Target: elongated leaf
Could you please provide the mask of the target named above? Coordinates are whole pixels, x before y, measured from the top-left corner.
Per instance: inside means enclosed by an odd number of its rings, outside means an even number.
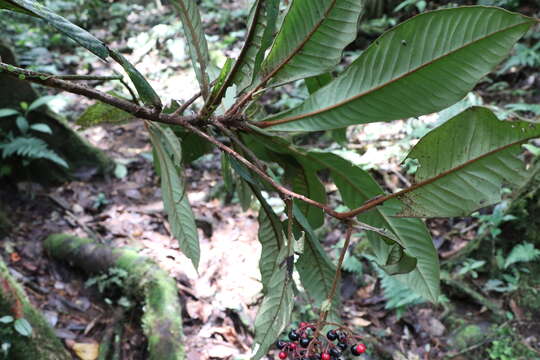
[[[250,184],[250,187],[260,203],[261,207],[259,211],[258,220],[259,224],[258,239],[261,245],[261,255],[259,263],[259,269],[261,273],[261,278],[263,286],[263,293],[267,293],[271,278],[275,271],[277,266],[276,260],[284,244],[283,233],[283,229],[279,220],[279,219],[255,185]]]
[[[174,149],[177,155],[181,150],[180,143],[169,128],[164,128],[149,122],[149,131],[151,140],[155,150],[161,171],[161,184],[164,206],[167,213],[172,233],[178,241],[181,250],[192,262],[196,269],[198,268],[200,253],[198,235],[193,212],[184,189],[184,185],[181,178],[179,177],[177,167],[167,149]]]
[[[238,68],[233,75],[232,82],[238,86],[238,93],[252,84],[255,75],[259,70],[264,57],[265,52],[272,42],[275,27],[279,9],[279,0],[258,0],[254,3],[250,13],[248,31],[246,41],[240,54],[237,60]]]
[[[419,217],[464,216],[479,208],[493,204],[500,201],[502,187],[520,187],[526,182],[528,173],[523,162],[517,157],[521,152],[521,144],[531,138],[540,137],[540,125],[527,122],[516,122],[500,121],[490,110],[480,107],[472,107],[451,119],[422,138],[409,154],[408,158],[417,159],[420,165],[415,177],[416,184],[411,191],[405,192],[398,197],[404,202],[404,208],[399,215]]]
[[[271,77],[274,83],[282,83],[317,75],[331,70],[340,62],[343,49],[354,40],[357,34],[357,21],[363,10],[362,2],[355,0],[293,0],[286,15],[281,28],[267,57],[262,64],[262,78]]]
[[[75,41],[102,59],[106,59],[109,54],[107,47],[99,40],[85,30],[70,22],[65,18],[54,13],[38,2],[34,0],[2,0],[0,3],[0,8],[4,8],[10,10],[19,12],[41,18],[49,24]]]
[[[27,110],[27,112],[33,111],[34,110],[46,104],[47,104],[53,100],[58,96],[55,95],[51,95],[47,96],[44,96],[40,97],[32,102],[29,106]]]
[[[321,308],[332,288],[334,277],[336,273],[336,267],[329,258],[322,247],[318,238],[314,232],[306,218],[296,206],[293,211],[295,219],[306,234],[306,236],[303,253],[299,257],[296,263],[296,268],[299,274],[301,283],[308,295],[314,300],[315,306]],[[332,306],[329,314],[328,321],[337,322],[341,322],[340,311],[340,287],[338,282],[337,291],[332,300]]]
[[[260,359],[267,354],[268,350],[280,334],[289,324],[294,303],[293,300],[293,290],[292,269],[289,269],[289,263],[288,259],[292,259],[292,254],[287,254],[287,247],[283,246],[276,260],[276,268],[268,284],[268,289],[256,317],[255,324],[255,353],[251,359],[256,360]]]
[[[359,220],[379,229],[384,229],[393,233],[402,247],[409,256],[417,259],[417,264],[414,270],[406,274],[395,275],[398,279],[406,284],[417,293],[433,301],[437,301],[439,294],[439,267],[438,256],[426,226],[420,219],[400,218],[394,216],[402,209],[403,203],[394,199],[360,216]],[[328,169],[332,178],[338,187],[345,205],[352,209],[360,206],[369,200],[384,194],[383,190],[369,174],[365,171],[339,156],[329,152],[312,150],[306,151],[295,147],[281,138],[264,135],[262,131],[252,142],[261,144],[276,152],[302,157],[316,170]],[[379,265],[384,266],[392,264],[400,265],[400,273],[410,269],[410,259],[403,258],[403,261],[409,261],[409,268],[403,263],[394,263],[389,260],[394,242],[393,237],[381,235],[375,231],[368,231],[368,237],[377,258]]]
[[[434,112],[442,109],[458,101],[470,91],[479,80],[507,56],[513,45],[537,20],[496,8],[480,7],[463,7],[435,11],[421,14],[403,23],[384,34],[377,40],[336,79],[312,95],[303,103],[295,108],[268,118],[259,125],[282,131],[313,131],[337,128],[353,124],[395,120]]]
[[[326,192],[324,186],[317,175],[316,170],[311,167],[308,162],[302,162],[301,156],[298,160],[293,157],[281,157],[280,163],[284,167],[286,180],[291,183],[293,191],[306,196],[311,199],[321,203],[326,203]],[[324,223],[324,215],[323,210],[295,199],[295,206],[299,208],[306,216],[310,225],[314,228],[320,228]]]
[[[417,259],[416,269],[406,274],[396,276],[416,292],[433,301],[437,301],[439,293],[439,265],[437,253],[425,224],[420,219],[400,218],[393,216],[401,209],[402,205],[398,200],[388,202],[360,216],[359,220],[377,228],[382,228],[392,232],[400,241],[409,255]],[[380,187],[368,173],[344,159],[334,154],[317,151],[311,151],[308,155],[314,162],[318,162],[322,167],[330,170],[332,178],[338,187],[343,201],[350,208],[357,208],[370,199],[383,194],[383,190]],[[368,232],[368,237],[380,265],[387,265],[392,246],[380,235],[374,232]]]
[[[0,118],[5,117],[16,115],[20,114],[18,110],[14,109],[6,108],[2,109],[0,109]]]
[[[200,85],[202,95],[205,99],[209,96],[210,82],[208,72],[209,64],[210,60],[209,56],[208,45],[205,37],[200,14],[197,4],[195,0],[173,0],[172,3],[179,15],[182,22],[184,31],[190,51],[190,55],[197,79]]]
[[[139,96],[144,104],[152,106],[160,110],[162,109],[162,103],[159,97],[155,91],[142,74],[122,55],[118,52],[110,50],[111,57],[119,64],[123,67],[124,70],[128,75],[131,80],[137,91]]]

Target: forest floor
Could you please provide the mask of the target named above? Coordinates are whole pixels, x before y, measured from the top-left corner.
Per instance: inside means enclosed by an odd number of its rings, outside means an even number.
[[[248,359],[253,339],[253,323],[260,301],[261,282],[258,269],[257,212],[253,208],[243,212],[238,201],[227,197],[221,176],[219,154],[215,152],[204,156],[185,170],[187,194],[195,212],[201,243],[201,260],[198,272],[179,250],[177,242],[171,237],[162,204],[159,183],[151,159],[151,146],[142,122],[119,125],[101,125],[82,131],[83,136],[128,169],[124,176],[70,182],[54,188],[44,188],[32,182],[0,187],[0,198],[14,227],[9,235],[0,241],[0,252],[15,277],[21,282],[34,305],[46,316],[58,335],[69,346],[78,343],[98,344],[111,323],[118,308],[123,308],[126,316],[122,345],[123,359],[146,359],[146,343],[139,325],[140,308],[127,305],[120,300],[121,287],[100,293],[96,286],[85,287],[88,277],[65,264],[54,261],[44,254],[42,242],[51,233],[68,233],[91,238],[113,246],[129,246],[152,258],[176,280],[182,304],[187,359],[192,360],[227,359]],[[344,272],[342,289],[344,322],[364,334],[370,350],[364,359],[377,359],[374,349],[394,359],[487,359],[494,350],[494,342],[504,337],[503,331],[488,337],[483,336],[494,323],[491,311],[462,292],[443,286],[447,300],[438,305],[425,303],[389,310],[380,279],[367,260],[363,259],[357,272]],[[437,121],[435,116],[383,124],[372,124],[348,130],[348,150],[359,162],[378,167],[376,174],[382,185],[391,192],[412,180],[399,168],[402,155]],[[130,45],[138,49],[130,55],[143,73],[149,73],[157,90],[188,99],[196,80],[185,67],[165,80],[156,74],[166,73],[169,64],[158,60],[159,52],[153,45],[160,45],[160,40],[146,40],[144,46]],[[431,220],[429,226],[442,261],[449,260],[477,236],[482,223],[477,216],[450,220]],[[487,299],[508,312],[508,320],[499,322],[501,330],[511,325],[520,330],[516,340],[533,353],[540,354],[540,325],[522,320],[520,307],[494,292],[487,294]],[[508,75],[509,88],[522,88],[540,84],[539,74],[532,72],[525,75]],[[338,227],[327,231],[325,247],[334,256],[333,247],[343,234]],[[313,320],[308,301],[300,299],[296,311],[308,317],[294,320]],[[79,114],[86,103],[77,101],[68,111]],[[499,95],[498,101],[511,101],[513,95]],[[134,44],[142,40],[140,35],[131,37]],[[329,185],[327,191],[335,196],[336,190]],[[106,65],[96,62],[94,69],[101,69]],[[143,20],[134,26],[148,28]],[[237,48],[232,47],[228,54],[234,57]],[[74,103],[74,98],[66,97],[65,103]],[[226,32],[220,27],[215,33]],[[474,323],[474,329],[465,327]],[[451,308],[454,316],[448,317]]]

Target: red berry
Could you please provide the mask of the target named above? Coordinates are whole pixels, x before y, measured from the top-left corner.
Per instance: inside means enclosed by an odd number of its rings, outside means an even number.
[[[321,358],[323,360],[331,360],[331,358],[330,354],[329,354],[325,352],[326,353],[322,353]]]
[[[353,355],[357,356],[365,352],[367,348],[363,343],[359,343],[361,344],[354,345],[352,346],[351,351]]]
[[[288,355],[285,352],[281,351],[278,355],[279,359],[283,360],[286,359]]]
[[[297,348],[297,344],[295,343],[289,343],[289,347],[291,350],[295,350]]]
[[[299,325],[300,328],[304,328],[309,324],[305,322],[301,322]]]

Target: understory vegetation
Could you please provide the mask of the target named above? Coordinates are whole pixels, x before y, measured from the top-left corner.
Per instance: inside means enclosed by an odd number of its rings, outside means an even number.
[[[540,231],[540,4],[535,0],[424,1],[420,0],[274,0],[68,1],[0,0],[0,111],[0,359],[324,359],[540,359],[539,309]]]

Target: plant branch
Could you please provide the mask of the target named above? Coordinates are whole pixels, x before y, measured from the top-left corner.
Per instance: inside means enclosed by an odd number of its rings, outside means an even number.
[[[181,116],[189,106],[193,104],[202,94],[200,91],[194,95],[189,99],[182,104],[172,115],[175,116]]]

